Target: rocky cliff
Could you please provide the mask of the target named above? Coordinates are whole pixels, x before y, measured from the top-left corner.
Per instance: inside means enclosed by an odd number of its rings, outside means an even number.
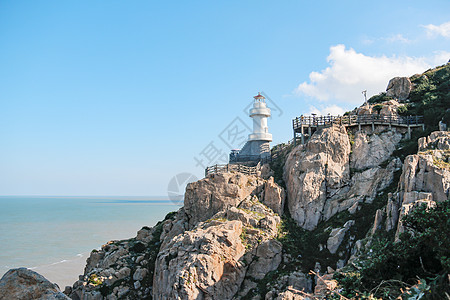
[[[371,129],[354,132],[347,132],[345,128],[340,126],[334,126],[322,130],[313,135],[306,145],[296,147],[287,158],[285,166],[285,180],[287,184],[288,206],[290,214],[300,227],[310,230],[314,230],[319,222],[328,220],[337,213],[347,210],[351,213],[356,212],[360,203],[371,203],[379,192],[391,184],[394,177],[394,173],[400,169],[402,163],[398,158],[390,157],[402,138],[402,133],[384,128],[377,128],[373,133]]]
[[[427,124],[429,132],[415,131],[411,140],[405,129],[386,126],[346,128],[336,125],[316,131],[304,145],[276,147],[282,149],[274,162],[263,167],[262,177],[249,176],[238,173],[213,174],[187,186],[184,205],[179,211],[168,214],[165,219],[153,227],[144,227],[132,239],[109,242],[91,253],[84,272],[73,286],[66,288],[65,293],[72,299],[280,299],[322,299],[334,294],[340,297],[339,291],[355,296],[354,290],[361,294],[362,285],[379,284],[376,290],[385,293],[389,290],[382,286],[385,277],[368,277],[372,281],[363,283],[364,270],[372,274],[380,271],[374,268],[395,256],[395,251],[414,248],[414,244],[402,245],[403,239],[417,238],[410,225],[405,224],[405,216],[411,215],[423,204],[426,208],[423,214],[449,201],[450,187],[450,133],[443,131],[430,132],[437,122]],[[415,104],[419,83],[426,81],[421,76],[410,78],[395,78],[389,83],[386,94],[377,96],[352,112],[359,115],[374,114],[396,116],[409,110],[419,109],[432,110]],[[66,297],[54,286],[41,278],[30,280],[19,288],[24,293],[39,294],[40,299],[62,299]],[[415,289],[431,290],[432,286],[411,282],[396,287],[392,280],[390,288],[406,293]],[[444,86],[444,78],[450,78],[450,66],[436,69],[440,76],[428,72],[427,78]],[[420,260],[419,268],[437,271],[428,267],[430,263],[441,266],[439,276],[446,274],[446,253],[442,254],[443,262]],[[12,271],[0,281],[0,291],[22,276]],[[405,265],[410,269],[417,261],[408,261]],[[392,257],[386,258],[383,251],[389,252]],[[372,291],[364,291],[369,297]]]
[[[238,173],[214,174],[188,185],[185,196],[185,205],[176,213],[168,215],[164,221],[151,228],[143,228],[134,239],[110,242],[102,247],[100,251],[93,251],[88,259],[84,275],[74,285],[69,295],[73,299],[230,299],[239,295],[243,295],[256,286],[256,282],[272,271],[276,270],[282,259],[282,244],[276,240],[281,220],[280,216],[285,198],[284,190],[273,182],[273,177],[266,180],[253,176],[248,176]]]

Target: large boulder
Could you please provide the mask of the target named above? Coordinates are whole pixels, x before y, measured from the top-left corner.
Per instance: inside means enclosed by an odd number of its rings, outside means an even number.
[[[410,93],[412,88],[412,84],[409,78],[407,77],[395,77],[390,80],[387,87],[386,91],[386,95],[390,97],[392,97],[401,101],[408,99]]]
[[[413,191],[422,192],[428,192],[432,194],[432,200],[437,201],[443,201],[449,199],[450,187],[450,168],[446,167],[448,157],[444,157],[444,159],[439,155],[440,151],[436,151],[430,150],[430,153],[411,155],[406,158],[399,184],[400,196],[401,201],[403,202],[406,194]]]
[[[189,221],[189,227],[192,228],[199,222],[204,221],[210,218],[218,212],[234,206],[235,207],[246,198],[251,195],[258,194],[263,191],[264,180],[258,177],[249,175],[249,176],[239,173],[220,173],[218,174],[212,174],[201,180],[189,184],[187,185],[184,200],[184,209]]]
[[[344,239],[346,233],[355,222],[353,221],[355,220],[350,220],[346,222],[342,228],[336,228],[332,230],[329,237],[327,241],[327,247],[330,252],[330,253],[335,254]]]
[[[321,130],[312,135],[305,148],[301,145],[295,148],[289,155],[286,161],[285,168],[285,181],[287,185],[288,201],[288,209],[293,219],[302,227],[306,229],[311,230],[315,228],[320,220],[329,217],[324,215],[327,204],[327,199],[332,195],[338,192],[348,184],[350,180],[349,158],[351,149],[348,135],[344,127],[335,126]]]
[[[25,268],[10,269],[0,280],[0,300],[5,300],[20,299],[27,300],[29,299],[50,300],[56,299],[67,300],[71,299],[62,293],[57,285],[49,281],[41,275],[33,271]]]
[[[262,279],[269,272],[277,269],[281,261],[282,251],[282,244],[275,240],[281,219],[269,208],[259,202],[256,196],[250,196],[240,203],[239,207],[234,206],[219,212],[209,219],[199,223],[192,229],[176,236],[162,246],[156,261],[153,289],[153,299],[233,299],[240,290],[241,296],[245,296],[248,291],[256,285],[255,279]]]
[[[245,276],[245,266],[239,261],[245,252],[245,247],[240,238],[243,226],[241,221],[232,221],[223,223],[208,223],[204,226],[177,236],[159,253],[156,265],[156,275],[154,279],[154,285],[153,299],[203,299],[213,295],[220,295],[222,299],[230,299],[237,291]]]
[[[355,134],[354,143],[352,147],[351,160],[350,164],[351,168],[362,170],[375,167],[379,165],[390,158],[393,152],[402,138],[402,134],[394,131],[389,131],[378,134],[369,134],[364,131],[359,131]]]
[[[280,215],[284,214],[283,213],[285,197],[285,193],[284,189],[275,183],[274,184],[274,179],[275,178],[271,177],[265,182],[264,187],[264,192],[263,203],[270,208],[275,212]]]

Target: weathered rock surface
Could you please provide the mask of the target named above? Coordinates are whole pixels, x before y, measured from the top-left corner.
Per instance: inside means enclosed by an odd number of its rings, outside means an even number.
[[[255,285],[253,280],[263,278],[267,273],[276,269],[281,261],[281,244],[273,238],[277,235],[280,218],[269,208],[259,202],[255,195],[249,196],[236,206],[232,206],[216,214],[209,219],[199,223],[192,229],[174,237],[167,243],[161,249],[156,262],[153,296],[154,299],[232,299],[238,292],[243,296]]]
[[[284,275],[278,279],[275,283],[270,282],[271,288],[265,296],[265,300],[285,299],[283,300],[292,299],[304,299],[305,294],[313,292],[312,285],[312,278],[300,271],[293,271],[292,273]]]
[[[60,291],[59,287],[49,281],[41,275],[31,270],[24,268],[10,269],[8,272],[4,274],[0,281],[0,300],[25,299],[32,299],[47,300],[62,299],[60,300],[70,299]]]
[[[271,177],[265,182],[264,187],[264,197],[262,202],[271,209],[278,214],[281,215],[283,214],[285,198],[285,192],[283,188],[274,183],[274,179],[275,178]]]
[[[154,228],[144,227],[139,230],[136,237],[128,240],[118,241],[111,241],[102,246],[100,250],[93,250],[87,261],[84,273],[77,282],[74,283],[70,293],[70,297],[75,300],[108,299],[144,299],[151,297],[154,269],[154,263],[160,246],[160,237],[165,227],[174,222],[178,218],[184,214],[181,208],[178,214],[169,214],[164,221],[159,223]]]
[[[401,202],[405,198],[405,194],[413,191],[422,192],[428,192],[432,194],[432,200],[437,201],[443,201],[448,199],[450,187],[450,171],[447,165],[448,156],[443,151],[437,149],[408,156],[405,161],[399,187]]]
[[[350,143],[346,130],[342,127],[331,127],[318,132],[313,135],[304,148],[300,146],[294,149],[288,157],[285,166],[285,180],[287,184],[288,206],[291,215],[301,227],[310,230],[314,229],[321,220],[327,220],[338,212],[348,209],[354,214],[360,202],[372,202],[379,191],[385,189],[392,182],[394,173],[401,168],[401,161],[390,157],[401,139],[402,135],[393,131],[379,131],[370,134],[363,130],[355,134],[353,148]],[[354,173],[350,177],[350,170]]]
[[[419,150],[418,154],[407,156],[405,160],[399,183],[398,191],[394,194],[390,195],[386,209],[386,219],[385,228],[387,232],[396,228],[396,241],[404,230],[400,219],[421,203],[431,208],[435,203],[449,199],[450,195],[450,166],[449,162],[450,156],[450,133],[437,131],[430,134],[430,136],[419,139]]]
[[[193,231],[189,231],[184,234],[176,236],[159,254],[156,264],[156,276],[154,280],[154,299],[204,299],[218,294],[224,299],[229,299],[237,292],[245,274],[245,265],[239,261],[245,252],[245,247],[240,238],[243,226],[241,221],[219,222],[211,221]]]
[[[355,134],[354,143],[352,147],[351,162],[351,168],[362,170],[379,166],[382,163],[390,158],[393,152],[402,138],[402,134],[394,131],[389,131],[378,134],[370,134],[364,131],[359,131]]]
[[[213,174],[199,181],[188,184],[185,195],[184,205],[184,209],[188,217],[189,223],[189,228],[193,228],[198,222],[204,221],[210,218],[218,212],[234,206],[235,207],[246,198],[251,195],[258,194],[263,190],[264,180],[255,176],[247,176],[240,173],[221,173],[219,174]]]
[[[367,103],[361,106],[354,111],[356,115],[360,116],[364,119],[364,115],[378,115],[386,118],[387,117],[394,117],[398,116],[398,109],[399,107],[405,105],[400,103],[396,100],[390,100],[375,104],[371,104]]]
[[[419,152],[422,151],[426,151],[427,149],[434,150],[439,150],[441,151],[450,150],[450,132],[446,131],[436,131],[431,133],[429,137],[423,137],[418,140],[418,144]]]
[[[327,241],[327,247],[330,252],[330,253],[335,254],[344,239],[346,233],[354,223],[353,219],[348,221],[346,222],[342,228],[336,228],[332,230],[329,237]]]
[[[389,82],[386,90],[386,94],[387,96],[395,98],[401,101],[408,99],[410,93],[412,88],[412,84],[409,78],[407,77],[393,77]]]
[[[146,299],[152,297],[156,299],[210,299],[230,299],[239,291],[243,290],[241,286],[246,275],[254,279],[264,277],[266,273],[275,270],[281,261],[281,244],[275,240],[281,218],[262,202],[281,213],[284,201],[284,190],[273,182],[273,177],[266,180],[253,176],[247,176],[240,173],[223,173],[213,175],[191,184],[187,188],[184,207],[177,212],[169,214],[166,219],[152,228],[145,227],[140,230],[135,238],[121,241],[111,241],[98,250],[93,251],[88,259],[84,274],[68,291],[72,299]],[[246,280],[251,286],[254,281]]]
[[[390,100],[388,101],[382,102],[382,107],[378,114],[381,116],[398,116],[398,109],[402,104],[395,100]]]
[[[317,132],[312,136],[304,148],[301,146],[296,147],[288,156],[285,166],[285,182],[287,183],[288,203],[288,207],[292,217],[302,227],[309,230],[314,229],[320,220],[326,219],[330,216],[325,214],[325,208],[329,197],[338,192],[347,185],[350,179],[349,159],[350,151],[350,144],[349,139],[344,127],[333,126]]]

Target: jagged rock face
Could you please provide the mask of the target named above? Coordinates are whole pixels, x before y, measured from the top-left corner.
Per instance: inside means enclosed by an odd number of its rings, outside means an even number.
[[[392,159],[391,156],[403,135],[392,131],[368,133],[363,130],[356,133],[353,147],[351,148],[348,135],[343,127],[331,127],[318,132],[313,135],[304,148],[300,146],[294,149],[287,158],[285,169],[285,179],[287,183],[288,205],[291,215],[301,227],[310,230],[314,229],[320,220],[327,220],[335,214],[346,209],[351,213],[355,212],[359,202],[372,202],[379,191],[385,188],[392,182],[394,173],[402,167],[399,159]],[[350,177],[350,168],[353,172]]]
[[[263,190],[264,180],[254,176],[247,176],[240,173],[220,173],[210,175],[206,178],[189,184],[186,189],[184,203],[184,208],[189,220],[189,228],[193,228],[198,222],[204,221],[210,218],[218,212],[237,205],[250,195],[259,193]]]
[[[102,246],[100,250],[93,250],[88,258],[84,273],[77,282],[75,282],[70,293],[70,297],[75,300],[80,299],[144,299],[151,297],[154,268],[154,262],[159,249],[160,237],[157,231],[174,223],[183,216],[183,211],[181,208],[174,220],[168,219],[159,225],[152,228],[145,227],[138,231],[136,238],[120,241],[112,241]]]
[[[379,110],[379,115],[386,116],[398,116],[398,109],[401,105],[398,101],[394,100],[390,100],[388,101],[382,102],[382,106],[383,105],[380,111]]]
[[[385,208],[377,212],[373,228],[371,234],[384,227],[386,231],[396,230],[395,240],[398,241],[401,233],[405,230],[400,219],[420,204],[424,204],[428,207],[433,207],[436,201],[444,201],[450,197],[450,132],[437,131],[432,133],[428,137],[420,138],[418,142],[419,150],[417,154],[407,156],[404,162],[402,173],[400,177],[397,193],[388,194],[388,202]]]
[[[330,252],[330,253],[335,254],[338,249],[344,238],[346,233],[354,223],[354,220],[350,220],[346,222],[342,228],[336,228],[332,230],[329,237],[327,241],[327,247]]]
[[[349,182],[349,166],[350,144],[349,139],[344,127],[333,126],[315,133],[307,143],[305,149],[301,146],[296,147],[288,156],[285,166],[285,180],[287,184],[288,202],[288,207],[292,217],[302,227],[310,230],[315,228],[318,223],[324,216],[324,212],[327,200],[327,197],[337,192]]]
[[[271,177],[265,182],[264,187],[264,192],[263,203],[270,208],[276,213],[280,215],[283,215],[285,196],[285,192],[283,188],[274,183],[274,179],[275,178]]]
[[[401,101],[408,99],[410,93],[412,88],[412,84],[409,78],[407,77],[395,77],[390,80],[387,87],[386,91],[386,95],[397,99]]]
[[[431,133],[429,137],[419,139],[419,150],[418,154],[408,156],[405,161],[399,187],[400,199],[403,203],[411,191],[432,193],[432,201],[443,201],[449,198],[450,190],[450,132],[443,132],[440,131]]]
[[[275,209],[281,210],[284,199],[284,190],[273,182],[273,178],[266,180],[237,173],[228,173],[210,176],[191,185],[188,189],[187,205],[189,216],[183,207],[176,213],[169,214],[164,221],[151,228],[145,227],[138,232],[136,237],[128,240],[109,242],[99,250],[93,251],[88,259],[84,274],[73,286],[69,293],[72,299],[150,299],[153,295],[157,299],[198,299],[212,297],[216,299],[228,299],[235,295],[241,287],[241,283],[246,275],[258,278],[277,268],[281,260],[281,244],[273,239],[277,235],[280,217],[261,202],[263,201]],[[198,280],[194,285],[193,276]]]
[[[244,265],[238,261],[245,254],[245,248],[240,238],[242,231],[242,222],[238,221],[222,222],[212,222],[204,226],[177,236],[168,243],[166,248],[162,250],[158,256],[156,274],[154,285],[154,299],[204,299],[212,295],[220,295],[225,299],[231,298],[237,291],[245,275]]]
[[[359,115],[371,115],[372,113],[372,106],[368,104],[366,104],[361,106],[356,110],[356,114]]]
[[[418,204],[425,204],[429,207],[432,207],[436,201],[444,201],[450,198],[450,163],[449,165],[450,153],[449,149],[450,141],[450,133],[438,131],[432,133],[427,137],[419,139],[419,150],[418,154],[408,156],[405,160],[399,184],[398,192],[391,196],[388,202],[386,209],[387,216],[386,221],[386,230],[389,231],[396,228],[396,240],[399,240],[400,235],[404,230],[401,220],[402,217],[410,212]]]
[[[281,219],[255,197],[250,196],[237,206],[219,212],[210,219],[199,223],[192,229],[174,237],[161,248],[156,263],[153,293],[153,299],[232,299],[238,292],[244,295],[253,287],[253,280],[244,278],[262,279],[268,272],[275,270],[281,262],[281,244],[273,238],[277,235],[277,228]]]
[[[401,106],[404,104],[400,104],[397,100],[388,100],[390,101],[385,101],[380,103],[374,104],[369,104],[367,103],[363,105],[356,109],[356,114],[359,116],[378,114],[381,116],[398,116],[398,110],[399,106]],[[377,107],[381,105],[381,108],[377,108]]]
[[[436,131],[431,133],[429,137],[423,137],[418,140],[418,144],[419,152],[421,151],[425,151],[429,149],[433,150],[434,149],[442,151],[449,150],[450,150],[450,132],[446,131]]]
[[[266,299],[303,299],[305,298],[298,298],[305,295],[303,294],[312,292],[312,280],[308,275],[303,273],[299,271],[295,271],[287,275],[282,276],[275,284],[274,288],[266,294]],[[283,291],[283,287],[287,287],[288,287],[286,291]]]
[[[369,134],[363,131],[358,131],[355,135],[354,143],[352,147],[351,162],[350,167],[361,170],[376,167],[391,157],[392,154],[402,137],[400,133],[393,131],[389,131],[379,134]]]
[[[0,280],[0,300],[21,299],[34,299],[45,300],[62,299],[60,300],[70,299],[60,291],[57,285],[50,282],[43,276],[26,268],[10,269]]]

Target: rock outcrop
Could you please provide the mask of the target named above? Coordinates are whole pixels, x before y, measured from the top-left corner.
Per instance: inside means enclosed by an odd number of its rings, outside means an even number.
[[[393,159],[391,155],[402,138],[402,134],[391,130],[383,131],[379,129],[374,132],[358,131],[355,135],[351,134],[353,141],[352,147],[345,128],[334,126],[322,130],[314,134],[304,148],[301,144],[291,152],[287,159],[285,167],[285,180],[287,184],[288,206],[291,215],[301,227],[310,230],[314,229],[320,221],[327,220],[337,213],[347,209],[353,214],[356,210],[359,203],[373,201],[379,191],[384,189],[392,182],[394,173],[402,167],[399,159]]]
[[[22,299],[51,300],[70,300],[67,296],[62,293],[57,285],[52,283],[41,275],[31,270],[24,268],[19,268],[17,269],[12,269],[4,274],[0,281],[0,300]]]
[[[376,167],[390,158],[393,152],[402,138],[402,134],[394,131],[388,131],[380,133],[368,133],[363,131],[359,131],[355,134],[354,143],[352,147],[351,162],[350,167],[354,169],[363,170]]]
[[[350,140],[344,127],[332,126],[333,127],[323,129],[312,136],[305,146],[301,145],[295,148],[288,156],[285,166],[285,182],[287,183],[288,203],[289,212],[294,220],[302,227],[306,229],[311,230],[315,228],[320,220],[328,219],[332,214],[328,208],[330,207],[330,198],[335,194],[340,192],[350,182],[350,169],[349,165],[350,155]]]
[[[204,221],[210,218],[218,212],[233,206],[235,207],[246,198],[251,195],[262,193],[264,182],[261,178],[254,176],[247,176],[240,173],[220,173],[218,174],[213,174],[204,179],[188,184],[185,195],[184,208],[189,221],[189,228],[193,228],[198,222]]]
[[[243,229],[243,222],[235,220],[228,222],[213,221],[203,224],[194,230],[177,236],[168,243],[166,248],[161,250],[156,263],[156,276],[154,280],[154,299],[204,299],[218,294],[224,299],[229,299],[237,292],[245,274],[245,266],[240,260],[246,251],[240,237]]]
[[[419,204],[424,204],[430,207],[434,206],[436,202],[444,201],[450,198],[450,132],[437,131],[430,134],[430,136],[419,139],[419,153],[407,156],[404,163],[402,173],[400,178],[398,192],[392,195],[389,200],[386,210],[387,215],[386,222],[386,230],[389,231],[396,228],[396,241],[404,230],[400,219]]]
[[[280,217],[259,201],[256,195],[250,196],[234,206],[225,205],[225,209],[218,212],[209,219],[198,223],[192,229],[174,237],[162,247],[157,259],[155,270],[153,299],[231,299],[238,293],[243,296],[256,285],[253,280],[261,279],[269,272],[275,270],[281,261],[281,244],[274,239],[278,232]]]
[[[336,228],[332,230],[329,237],[327,241],[327,247],[331,254],[335,254],[342,242],[344,238],[346,233],[355,222],[352,220],[350,220],[346,222],[342,228]]]
[[[73,286],[69,293],[72,299],[229,299],[238,294],[243,296],[256,285],[255,281],[264,277],[267,273],[276,269],[281,262],[282,250],[281,243],[275,240],[281,219],[271,208],[282,213],[285,191],[270,178],[265,180],[255,176],[249,176],[238,173],[223,173],[211,175],[187,186],[185,198],[185,206],[175,213],[170,214],[153,228],[143,227],[133,239],[119,241],[112,241],[93,251],[88,259],[84,274]]]
[[[93,250],[87,261],[84,273],[73,285],[73,287],[68,289],[70,297],[75,300],[82,299],[146,299],[152,296],[152,289],[155,261],[161,245],[161,238],[164,232],[164,228],[168,227],[179,217],[185,215],[182,208],[176,214],[172,213],[166,216],[165,220],[158,223],[154,228],[144,227],[138,231],[137,236],[131,239],[119,241],[111,241],[102,246],[100,250]]]
[[[412,84],[409,78],[407,77],[395,77],[390,80],[387,87],[386,91],[386,95],[390,97],[392,97],[401,101],[408,99],[410,93],[412,88]]]

